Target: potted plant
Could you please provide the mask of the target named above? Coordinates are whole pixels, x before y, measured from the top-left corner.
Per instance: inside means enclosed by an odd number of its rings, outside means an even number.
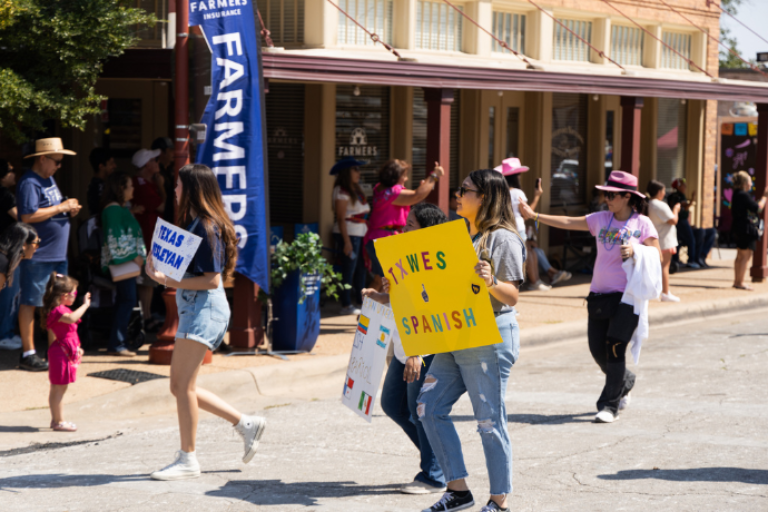
[[[318,338],[320,331],[320,292],[323,287],[328,296],[338,299],[338,289],[350,287],[341,282],[341,277],[322,255],[322,244],[319,236],[314,233],[301,233],[290,244],[280,241],[276,246],[272,259],[271,277],[273,292],[274,318],[272,336],[273,349],[284,351],[311,352]]]

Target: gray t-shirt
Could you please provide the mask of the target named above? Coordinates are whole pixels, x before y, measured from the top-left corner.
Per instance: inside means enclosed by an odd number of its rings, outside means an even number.
[[[498,229],[490,234],[486,242],[485,247],[489,254],[492,262],[496,277],[499,282],[516,282],[521,283],[524,279],[525,246],[520,237],[511,231],[504,229]],[[494,312],[510,311],[515,308],[506,305],[499,301],[491,295],[491,301]],[[473,241],[476,251],[480,243],[481,237],[477,236]]]

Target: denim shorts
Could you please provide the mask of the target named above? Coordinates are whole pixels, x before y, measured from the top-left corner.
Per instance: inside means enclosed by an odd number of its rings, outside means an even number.
[[[377,257],[375,248],[374,244],[374,240],[370,240],[365,244],[365,249],[371,263],[371,273],[377,276],[383,277],[384,273],[383,269]]]
[[[30,306],[39,307],[43,307],[43,298],[51,273],[54,272],[64,275],[68,273],[68,265],[67,261],[53,262],[36,262],[32,260],[23,260],[20,262],[21,274],[21,282],[20,286],[21,290],[20,304]]]
[[[227,331],[230,317],[230,308],[223,288],[220,283],[219,288],[211,290],[177,290],[176,298],[179,320],[176,336],[177,339],[189,339],[203,344],[213,351],[217,349],[223,340],[224,335]]]

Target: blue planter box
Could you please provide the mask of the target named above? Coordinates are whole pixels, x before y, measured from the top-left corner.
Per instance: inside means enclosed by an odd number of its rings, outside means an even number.
[[[306,274],[300,275],[297,270],[288,275],[279,288],[275,289],[273,304],[275,321],[273,321],[273,350],[288,351],[311,352],[315,345],[319,336],[321,315],[320,310],[320,276],[316,274]],[[299,278],[304,281],[307,295],[303,303],[299,304],[302,293]]]

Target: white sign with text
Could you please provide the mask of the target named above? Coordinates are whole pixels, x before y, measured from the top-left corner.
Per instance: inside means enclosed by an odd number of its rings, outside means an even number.
[[[202,238],[163,220],[158,217],[150,249],[154,268],[158,271],[177,281],[182,280],[190,262],[199,248]]]
[[[342,397],[342,403],[370,423],[376,397],[386,362],[386,357],[393,334],[397,331],[392,310],[388,307],[366,298],[364,302],[356,331],[348,369],[345,379]]]

